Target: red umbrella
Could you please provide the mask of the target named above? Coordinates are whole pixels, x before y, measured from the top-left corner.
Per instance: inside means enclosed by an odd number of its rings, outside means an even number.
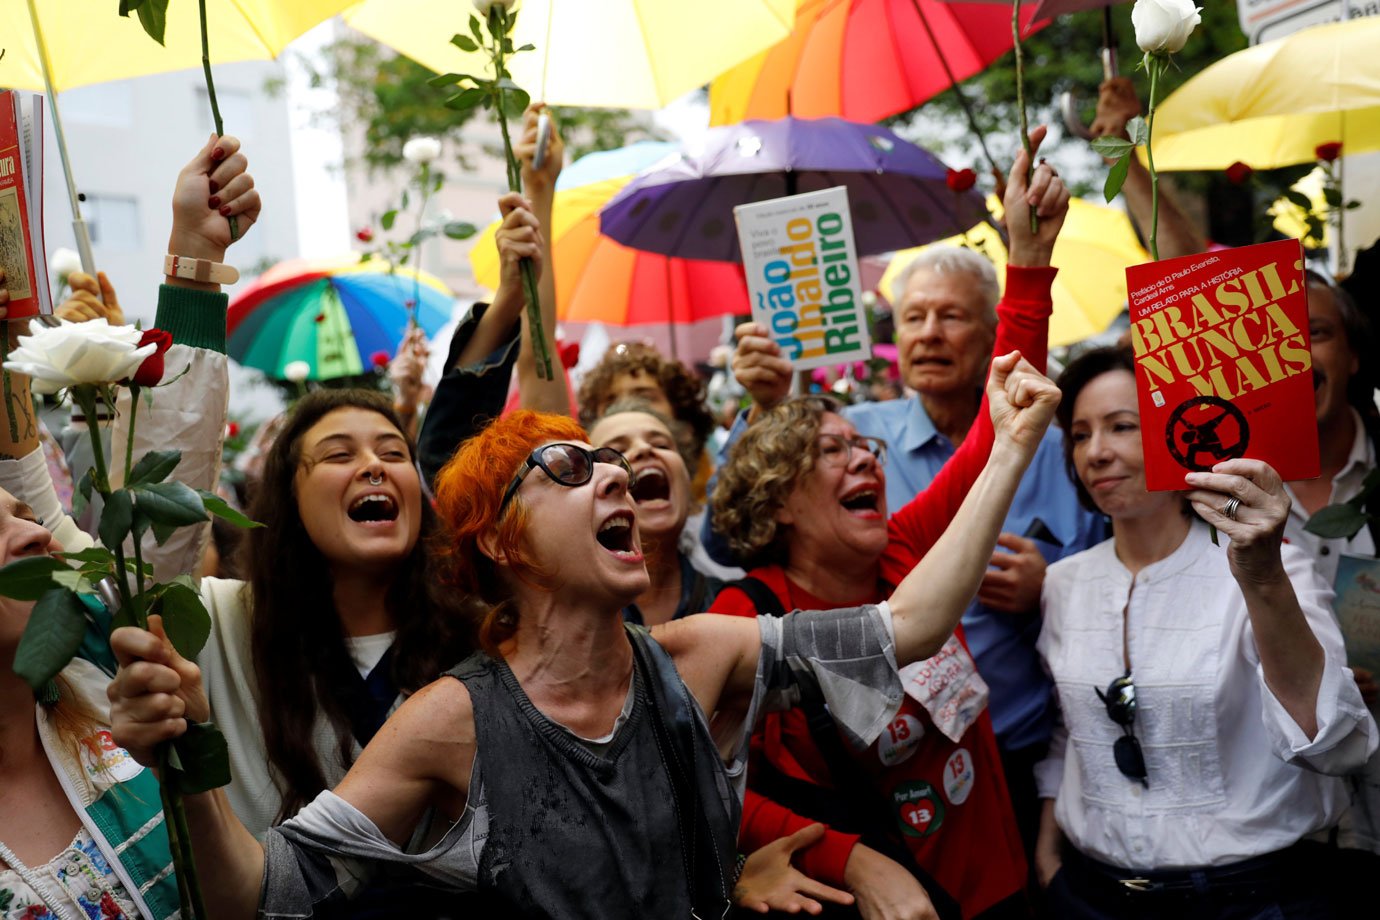
[[[981,70],[1012,47],[1010,6],[1000,3],[950,5],[939,0],[800,0],[793,34],[773,48],[726,72],[710,85],[711,125],[726,125],[749,119],[773,119],[788,115],[807,118],[838,116],[854,121],[873,122],[909,110]],[[1025,33],[1036,31],[1046,23],[1031,24],[1035,17],[1034,5],[1021,15]]]

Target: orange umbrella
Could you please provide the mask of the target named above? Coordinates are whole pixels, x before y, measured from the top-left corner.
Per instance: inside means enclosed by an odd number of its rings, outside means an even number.
[[[795,26],[787,39],[717,77],[710,87],[711,125],[726,125],[749,119],[774,119],[789,115],[807,118],[838,116],[858,122],[874,122],[915,107],[979,71],[1012,48],[1010,3],[951,5],[937,0],[799,0]],[[1036,13],[1033,5],[1022,13],[1024,35],[1038,30],[1048,23],[1030,24]]]

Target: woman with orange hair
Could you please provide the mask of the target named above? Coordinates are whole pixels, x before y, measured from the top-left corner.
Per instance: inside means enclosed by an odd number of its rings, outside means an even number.
[[[996,437],[989,461],[945,534],[882,604],[777,618],[685,617],[649,631],[624,625],[619,610],[648,587],[626,459],[614,449],[589,447],[582,429],[568,419],[521,411],[498,421],[463,447],[439,477],[438,511],[452,532],[447,564],[457,590],[475,593],[492,605],[478,630],[483,649],[410,698],[383,727],[335,792],[326,792],[259,844],[239,826],[219,790],[186,799],[198,857],[219,867],[206,882],[207,901],[228,917],[311,915],[315,905],[347,897],[380,865],[480,899],[476,908],[512,916],[627,917],[721,916],[729,904],[748,737],[761,712],[821,698],[845,734],[866,745],[889,723],[902,697],[896,666],[931,655],[944,644],[981,580],[1012,495],[1052,416],[1058,395],[1053,385],[1013,353],[994,360],[988,391]],[[115,736],[140,762],[152,762],[154,747],[208,712],[196,667],[148,633],[127,628],[113,638],[126,675],[112,690]]]

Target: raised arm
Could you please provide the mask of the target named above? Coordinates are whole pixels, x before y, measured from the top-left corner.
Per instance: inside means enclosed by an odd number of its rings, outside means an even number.
[[[904,664],[931,656],[943,645],[977,592],[1018,485],[1049,424],[1059,400],[1059,388],[1014,353],[994,359],[986,391],[996,438],[986,464],[953,518],[933,546],[897,586],[890,599],[895,633],[897,663]]]

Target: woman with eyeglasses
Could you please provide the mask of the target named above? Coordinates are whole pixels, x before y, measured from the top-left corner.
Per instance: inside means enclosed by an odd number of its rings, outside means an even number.
[[[996,445],[951,527],[884,603],[757,621],[711,616],[686,617],[649,631],[624,625],[620,610],[648,588],[627,460],[612,448],[591,448],[582,429],[570,419],[521,411],[498,420],[461,448],[438,478],[437,509],[449,532],[441,557],[454,587],[492,604],[475,630],[484,649],[414,695],[387,721],[344,780],[259,843],[239,825],[220,790],[186,798],[197,858],[218,869],[203,880],[208,901],[225,917],[310,915],[317,904],[349,897],[380,864],[415,870],[419,882],[477,895],[478,903],[455,907],[463,915],[632,918],[724,915],[736,876],[736,842],[748,738],[760,712],[806,698],[824,700],[835,722],[865,746],[891,722],[904,690],[895,668],[941,649],[981,579],[1012,495],[1053,414],[1054,385],[1008,356],[996,361],[988,390]],[[151,761],[154,747],[208,712],[197,668],[146,632],[124,629],[112,638],[128,677],[111,690],[116,736],[142,763]],[[428,811],[441,820],[418,828]]]
[[[1281,544],[1289,503],[1277,474],[1264,462],[1238,458],[1186,476],[1184,492],[1147,492],[1133,357],[1129,349],[1103,348],[1079,356],[1060,377],[1066,463],[1083,502],[1112,518],[1112,539],[1049,567],[1043,590],[1044,624],[1038,647],[1054,680],[1062,723],[1036,776],[1045,805],[1035,864],[1055,916],[1063,918],[1330,918],[1327,849],[1305,839],[1334,825],[1348,800],[1340,775],[1358,767],[1376,745],[1376,730],[1345,663],[1342,639],[1328,609],[1329,591],[1302,552]]]

